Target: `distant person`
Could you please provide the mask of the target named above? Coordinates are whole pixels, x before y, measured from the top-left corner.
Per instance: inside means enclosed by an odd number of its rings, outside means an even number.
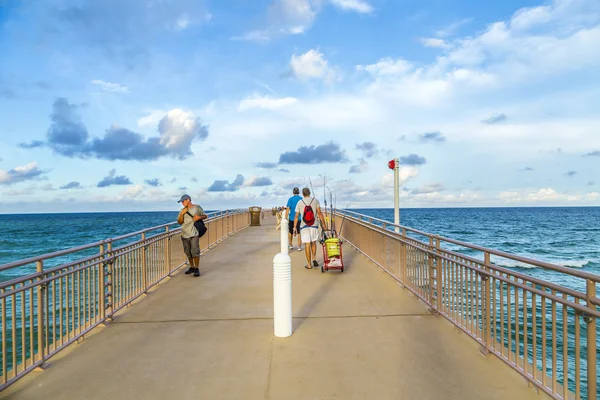
[[[293,190],[293,196],[289,198],[286,207],[288,218],[288,227],[289,249],[293,250],[292,240],[295,233],[297,237],[298,246],[297,250],[301,252],[301,237],[299,233],[300,231],[300,221],[295,219],[296,211],[296,207],[298,203],[303,198],[298,194],[300,193],[299,188],[295,187]]]
[[[199,265],[200,250],[199,243],[199,234],[194,225],[195,221],[207,219],[207,216],[199,205],[193,204],[189,195],[184,194],[177,203],[182,203],[183,207],[178,215],[177,222],[182,225],[181,238],[184,252],[188,259],[190,265],[185,274],[192,274],[196,277],[200,276]]]
[[[316,218],[318,214],[323,230],[327,230],[327,226],[320,207],[319,201],[315,198],[311,196],[310,188],[303,188],[302,192],[303,198],[297,204],[295,212],[294,225],[294,232],[297,232],[296,225],[300,221],[300,232],[301,240],[305,245],[305,252],[308,263],[304,268],[311,269],[319,266],[316,258],[316,243],[318,239],[318,223]]]

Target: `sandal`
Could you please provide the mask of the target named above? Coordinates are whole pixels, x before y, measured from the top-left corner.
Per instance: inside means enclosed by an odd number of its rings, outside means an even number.
[[[314,268],[310,265],[305,265],[305,268],[307,269],[311,269]]]

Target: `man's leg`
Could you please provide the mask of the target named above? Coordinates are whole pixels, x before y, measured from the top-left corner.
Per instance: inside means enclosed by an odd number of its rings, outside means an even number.
[[[318,267],[318,263],[316,259],[316,255],[317,245],[316,241],[314,241],[310,243],[310,245],[312,252],[312,257],[313,267]]]
[[[292,249],[293,247],[292,243],[293,233],[293,220],[289,220],[288,218],[288,245],[289,249]]]
[[[297,236],[298,242],[298,251],[302,250],[301,249],[301,237],[299,233],[300,231],[300,221],[298,220],[296,227]]]
[[[190,243],[191,241],[191,252],[193,256],[194,267],[194,276],[196,277],[200,276],[199,265],[200,248],[199,247],[199,236],[194,236],[196,237],[191,238]]]
[[[300,238],[301,236],[302,242],[305,246],[305,253],[307,261],[307,268],[312,268],[311,258],[310,245],[310,238],[309,233],[307,229],[302,229],[299,233]]]
[[[311,258],[311,248],[310,243],[305,243],[305,253],[307,261],[309,267],[312,267]]]
[[[188,258],[189,266],[188,270],[185,271],[185,274],[190,274],[194,272],[194,263],[193,256],[191,252],[191,242],[189,238],[181,238],[183,246],[183,249],[186,256]]]

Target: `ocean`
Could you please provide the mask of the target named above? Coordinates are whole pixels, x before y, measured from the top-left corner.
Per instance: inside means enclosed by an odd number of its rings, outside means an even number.
[[[428,209],[400,209],[401,224],[408,227],[457,240],[593,273],[600,274],[600,207],[535,207],[529,208],[450,208]],[[78,246],[175,221],[178,211],[160,212],[79,213],[67,214],[24,214],[0,215],[0,265],[13,261]],[[521,264],[510,260],[493,258],[493,262],[549,281],[570,285],[562,274]],[[376,209],[350,209],[356,212],[393,222],[393,208]],[[0,281],[30,272],[32,266],[21,269],[0,272]],[[481,253],[451,245],[449,248],[478,258]],[[63,257],[53,261],[57,263],[69,260]]]
[[[526,257],[596,274],[600,274],[600,207],[529,207],[525,208],[457,208],[423,209],[401,209],[400,214],[401,225],[422,231],[465,242]],[[498,265],[509,268],[542,279],[567,286],[585,292],[583,280],[569,278],[563,274],[511,260],[492,256],[491,261]],[[393,222],[394,218],[393,209],[357,209],[352,211]],[[462,247],[447,244],[443,247],[483,260],[483,253]]]

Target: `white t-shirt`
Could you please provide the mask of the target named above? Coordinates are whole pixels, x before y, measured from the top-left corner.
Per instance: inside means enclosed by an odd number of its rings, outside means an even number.
[[[320,207],[319,201],[313,197],[309,197],[307,198],[303,198],[297,203],[295,212],[300,214],[299,216],[301,224],[300,225],[300,229],[306,228],[306,224],[302,218],[305,215],[304,210],[306,205],[310,205],[314,213],[315,217],[315,221],[313,225],[307,228],[318,228],[318,213],[317,211]]]

